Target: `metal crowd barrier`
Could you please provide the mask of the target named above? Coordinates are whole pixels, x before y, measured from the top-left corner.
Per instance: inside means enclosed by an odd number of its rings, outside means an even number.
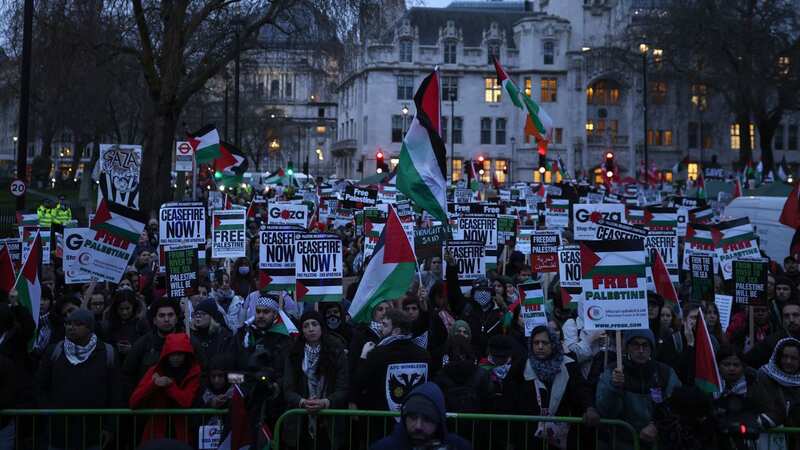
[[[225,419],[229,412],[223,409],[22,409],[0,410],[0,448],[12,448],[20,450],[59,449],[100,449],[103,442],[103,449],[130,450],[136,449],[143,440],[160,437],[179,438],[176,430],[183,430],[187,439],[193,448],[197,448],[198,434],[199,427],[216,416]],[[159,419],[164,425],[164,436],[157,436],[155,431],[151,430],[150,436],[145,433],[146,424],[151,419]],[[9,436],[13,436],[14,447],[5,447],[8,443]],[[10,422],[1,421],[6,418],[10,418]],[[9,430],[6,426],[14,427]]]
[[[569,439],[568,448],[586,449],[623,448],[640,449],[639,435],[631,425],[621,420],[601,419],[599,427],[586,427],[581,417],[558,417],[457,413],[447,413],[447,430],[471,442],[474,449],[522,450],[549,449],[558,450],[557,446],[545,439],[537,439],[533,437],[539,424],[556,424],[569,427]],[[314,436],[310,435],[308,423],[309,415],[305,409],[291,409],[282,414],[275,424],[271,450],[300,449],[368,449],[376,440],[391,434],[399,417],[400,412],[322,409],[315,415]]]

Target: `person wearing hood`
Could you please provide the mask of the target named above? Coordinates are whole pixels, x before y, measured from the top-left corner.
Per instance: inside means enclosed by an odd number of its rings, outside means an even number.
[[[344,443],[336,439],[341,437],[341,433],[332,433],[336,429],[343,429],[344,422],[333,425],[330,420],[320,420],[313,415],[323,409],[343,409],[347,407],[349,384],[346,355],[339,341],[333,338],[326,329],[325,320],[319,312],[311,310],[303,314],[300,321],[301,336],[289,349],[283,377],[283,395],[289,409],[303,408],[311,414],[308,420],[289,420],[286,427],[287,442],[294,443],[300,442],[310,445],[309,438],[315,438],[327,448],[339,448]]]
[[[247,316],[247,311],[245,307],[243,298],[237,295],[231,286],[230,276],[224,270],[220,269],[215,274],[214,288],[211,295],[224,315],[225,324],[232,333],[236,333],[242,326]]]
[[[122,372],[126,382],[126,392],[131,392],[133,388],[150,368],[158,363],[166,337],[178,329],[178,321],[181,313],[180,305],[163,296],[152,303],[148,312],[148,316],[153,326],[151,331],[138,339],[129,352],[122,367]]]
[[[155,409],[190,408],[200,387],[201,368],[195,357],[189,338],[185,333],[174,333],[166,336],[158,363],[147,370],[130,398],[129,405],[130,409]],[[163,416],[151,416],[145,424],[141,442],[170,436],[188,444],[193,441],[193,435],[186,422],[179,420],[171,420]],[[166,429],[171,425],[173,429]]]
[[[219,320],[224,320],[214,301],[210,299],[205,299],[196,306],[192,312],[191,323],[191,342],[194,349],[196,357],[202,368],[206,368],[210,360],[214,355],[227,353],[233,351],[233,338],[231,334],[225,326],[220,324]]]
[[[93,313],[85,309],[78,309],[66,318],[66,338],[49,347],[42,359],[36,377],[36,389],[39,408],[52,409],[92,409],[117,408],[123,404],[120,389],[120,381],[113,347],[100,341],[94,332],[95,320]],[[50,421],[48,433],[51,437],[50,448],[101,448],[110,441],[112,428],[111,420],[96,419],[93,420],[75,416],[68,419],[62,418],[55,418]]]
[[[491,384],[488,371],[478,366],[476,357],[473,352],[469,339],[461,335],[457,335],[448,341],[445,353],[447,361],[436,374],[433,381],[444,391],[446,404],[449,412],[478,413],[486,410],[489,402]]]
[[[745,361],[750,367],[759,368],[769,362],[770,356],[774,354],[774,350],[778,342],[787,337],[791,337],[796,339],[800,339],[800,304],[793,302],[789,302],[784,304],[781,308],[781,319],[782,327],[754,346],[744,354]]]
[[[413,336],[414,340],[422,349],[428,349],[430,319],[428,311],[427,300],[423,297],[427,297],[425,289],[421,287],[419,296],[414,294],[408,294],[402,299],[401,304],[402,310],[407,313],[413,322]]]
[[[441,390],[435,383],[427,382],[416,387],[408,395],[403,403],[401,410],[401,420],[396,424],[392,434],[376,442],[371,446],[369,450],[410,450],[423,448],[457,450],[468,450],[473,449],[469,442],[455,434],[448,432],[446,422],[446,413],[444,396]]]
[[[447,339],[441,346],[432,350],[431,354],[432,356],[430,366],[430,370],[432,374],[436,374],[448,361],[447,351],[454,338],[458,336],[465,339],[471,343],[472,341],[472,330],[469,324],[462,320],[456,320],[450,328]]]
[[[759,369],[757,381],[753,390],[753,399],[759,412],[758,421],[763,428],[770,428],[778,426],[787,426],[792,427],[800,425],[800,340],[788,336],[778,342],[768,363]]]
[[[654,443],[658,436],[658,429],[653,421],[655,412],[681,383],[673,369],[653,359],[655,344],[655,337],[649,329],[624,331],[623,336],[623,366],[614,368],[608,367],[600,377],[597,388],[594,407],[600,416],[609,419],[618,419],[628,422],[639,434],[641,439],[647,443]],[[617,433],[616,443],[618,448],[632,448],[632,442],[626,440],[625,433]]]
[[[545,416],[581,416],[592,403],[590,390],[584,383],[579,367],[573,358],[563,354],[562,345],[555,332],[547,326],[539,325],[532,330],[530,340],[530,352],[522,374],[521,388],[517,397],[519,403],[517,407],[518,414]],[[562,423],[550,423],[540,422],[532,437],[539,447],[543,440],[557,448],[566,448],[570,430],[569,425]],[[525,436],[530,443],[532,436]]]
[[[334,338],[339,340],[345,349],[349,349],[353,334],[353,330],[351,324],[346,321],[346,312],[343,306],[340,302],[320,302],[318,305],[319,312],[325,320],[324,324],[330,337]]]

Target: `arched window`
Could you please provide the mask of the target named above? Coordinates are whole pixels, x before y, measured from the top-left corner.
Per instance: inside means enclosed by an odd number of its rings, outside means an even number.
[[[620,87],[618,83],[608,80],[598,80],[587,88],[587,104],[594,105],[618,105],[620,101]]]

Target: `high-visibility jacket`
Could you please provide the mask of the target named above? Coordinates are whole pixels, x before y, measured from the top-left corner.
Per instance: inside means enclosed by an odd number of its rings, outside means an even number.
[[[52,209],[48,208],[44,205],[40,205],[37,209],[37,214],[39,222],[39,226],[43,228],[50,228],[53,221]]]
[[[72,219],[72,214],[70,209],[59,204],[51,210],[52,222],[58,224],[64,224],[68,222]]]

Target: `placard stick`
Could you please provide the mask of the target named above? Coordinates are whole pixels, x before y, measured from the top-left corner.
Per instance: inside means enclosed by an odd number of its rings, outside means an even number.
[[[616,352],[617,368],[622,369],[623,365],[622,358],[622,334],[620,330],[616,330]]]
[[[748,306],[748,313],[749,331],[748,335],[751,348],[755,346],[754,337],[754,306]]]

